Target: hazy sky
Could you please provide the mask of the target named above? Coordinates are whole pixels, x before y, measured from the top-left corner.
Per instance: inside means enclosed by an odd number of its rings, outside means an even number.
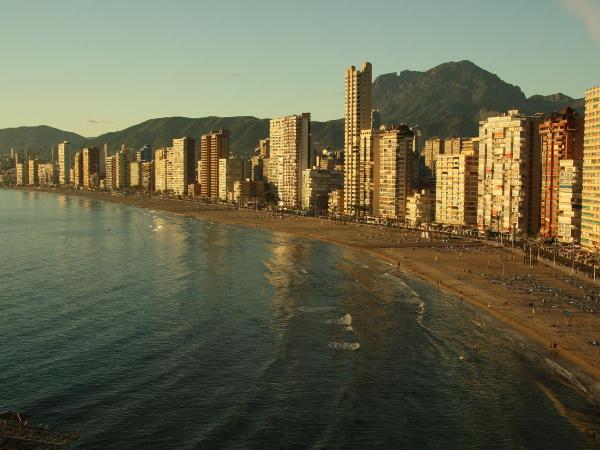
[[[581,98],[586,88],[600,84],[600,0],[361,0],[134,0],[0,0],[0,128],[44,124],[90,136],[124,128],[151,118],[176,115],[192,117],[246,115],[268,117],[309,111],[315,120],[335,119],[343,116],[343,73],[347,66],[371,60],[375,75],[406,70],[426,70],[443,62],[469,59],[512,84],[519,84],[527,95],[561,92]]]

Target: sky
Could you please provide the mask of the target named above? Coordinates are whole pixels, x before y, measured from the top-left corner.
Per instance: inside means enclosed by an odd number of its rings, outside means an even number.
[[[427,70],[446,61],[470,60],[508,82],[520,86],[526,95],[560,93],[581,98],[587,88],[600,84],[600,0],[360,0],[0,0],[0,128],[45,124],[91,137],[131,126],[151,118],[173,116],[200,117],[250,115],[263,118],[310,112],[313,120],[328,120],[343,117],[343,85],[345,68],[369,60],[373,65],[374,75],[405,70]]]

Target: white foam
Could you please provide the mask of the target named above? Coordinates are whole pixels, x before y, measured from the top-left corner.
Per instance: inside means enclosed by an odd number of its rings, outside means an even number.
[[[326,321],[327,324],[342,325],[351,326],[352,322],[352,316],[349,314],[344,314],[341,318],[335,319],[331,319]]]
[[[328,344],[329,348],[337,350],[350,351],[355,351],[360,349],[360,343],[356,342],[339,342],[335,341],[337,342],[331,342]]]

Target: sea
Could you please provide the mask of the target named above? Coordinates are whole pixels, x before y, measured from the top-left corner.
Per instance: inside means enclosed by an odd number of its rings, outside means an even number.
[[[342,247],[268,231],[221,224],[75,196],[0,189],[0,410],[20,411],[33,416],[32,422],[55,430],[81,433],[73,449],[577,449],[595,447],[590,428],[599,413],[579,390],[554,370],[545,356],[458,299],[365,254]]]

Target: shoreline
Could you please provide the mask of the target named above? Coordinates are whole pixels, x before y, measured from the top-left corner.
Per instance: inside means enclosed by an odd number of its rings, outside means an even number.
[[[599,290],[598,286],[580,277],[570,277],[558,269],[541,262],[532,269],[511,249],[493,247],[476,240],[446,241],[438,239],[425,240],[412,231],[381,229],[353,223],[341,224],[317,218],[294,216],[279,216],[267,211],[228,209],[222,206],[209,204],[198,204],[168,199],[113,195],[107,192],[25,188],[7,188],[18,191],[53,193],[98,200],[155,210],[226,224],[285,233],[295,237],[314,239],[366,253],[465,302],[476,311],[493,319],[495,328],[506,328],[543,357],[554,372],[596,401],[600,401],[600,348],[587,343],[600,340],[600,305],[597,313],[592,310],[595,304],[589,305],[582,300],[585,292]],[[552,301],[548,290],[553,290],[556,305],[550,305],[546,296]],[[584,311],[579,311],[571,305],[579,300]],[[556,300],[557,293],[566,296],[566,301]],[[561,315],[568,310],[569,316]],[[545,295],[540,303],[540,295]]]

